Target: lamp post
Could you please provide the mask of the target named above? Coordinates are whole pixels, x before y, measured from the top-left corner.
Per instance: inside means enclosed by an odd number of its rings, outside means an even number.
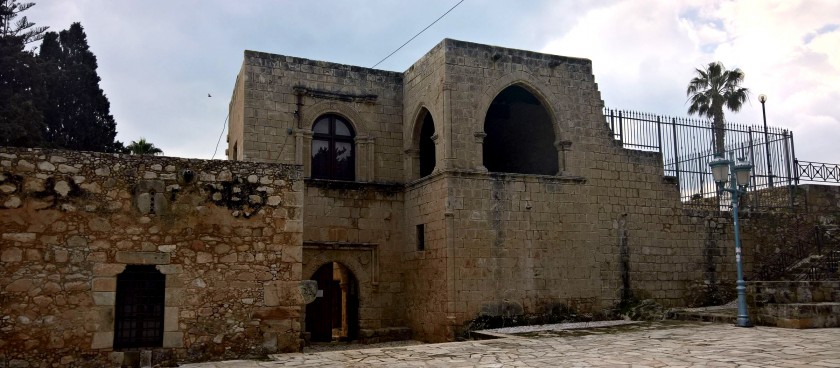
[[[771,188],[774,186],[773,181],[773,176],[771,162],[771,157],[769,149],[769,139],[765,108],[765,103],[768,97],[764,94],[760,94],[758,98],[762,106],[763,124],[764,128],[765,144],[766,159],[768,175],[768,183]]]
[[[732,213],[734,224],[736,253],[737,277],[736,288],[738,300],[738,312],[736,324],[741,327],[752,327],[747,311],[746,298],[746,285],[743,278],[742,257],[742,251],[740,239],[740,234],[738,213],[739,209],[739,200],[741,195],[746,193],[746,188],[750,180],[752,165],[742,158],[736,162],[732,159],[734,155],[730,154],[730,160],[717,156],[709,164],[711,168],[713,176],[719,191],[725,191],[731,193]]]

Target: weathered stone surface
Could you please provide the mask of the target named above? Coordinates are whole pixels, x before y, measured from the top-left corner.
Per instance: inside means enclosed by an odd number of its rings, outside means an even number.
[[[93,231],[100,232],[111,232],[112,228],[109,222],[106,218],[98,217],[91,219],[88,223],[89,228]]]
[[[264,283],[264,305],[269,306],[299,306],[305,304],[305,301],[300,291],[298,282],[286,281],[272,281]]]
[[[57,181],[54,187],[55,192],[59,194],[60,196],[65,197],[68,195],[71,190],[71,188],[68,182],[63,180],[59,181]]]
[[[112,292],[116,291],[116,277],[99,277],[93,279],[92,286],[92,290],[95,292]]]
[[[67,238],[67,246],[73,248],[80,248],[87,247],[88,243],[87,239],[84,236],[74,235]]]
[[[157,252],[142,252],[122,251],[116,252],[116,261],[121,263],[132,264],[149,264],[153,265],[166,264],[170,263],[170,254]]]
[[[31,290],[39,283],[35,280],[31,279],[19,279],[12,282],[6,286],[4,290],[8,292],[25,292]]]
[[[4,240],[16,242],[21,242],[28,243],[33,242],[36,238],[36,233],[4,233],[1,238]]]
[[[4,249],[0,255],[0,259],[3,262],[10,262],[8,263],[16,262],[20,262],[22,259],[23,253],[20,248],[7,248],[9,249]]]
[[[94,332],[93,337],[90,348],[93,349],[104,349],[113,347],[114,332]]]
[[[45,161],[41,161],[43,162],[39,162],[37,166],[39,170],[46,171],[53,171],[57,168],[52,163]]]
[[[183,336],[183,332],[165,331],[163,334],[163,348],[180,348],[184,346]]]
[[[3,204],[5,207],[10,208],[17,208],[21,206],[22,202],[20,198],[21,197],[14,196],[10,196]]]
[[[93,301],[95,305],[104,306],[111,306],[115,305],[116,292],[100,292],[94,291],[92,293]]]

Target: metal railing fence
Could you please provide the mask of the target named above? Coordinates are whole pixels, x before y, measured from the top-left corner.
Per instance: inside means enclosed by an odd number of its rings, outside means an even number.
[[[678,183],[683,204],[694,207],[719,208],[721,203],[729,203],[727,194],[717,195],[709,164],[714,157],[713,142],[716,130],[710,120],[672,117],[639,112],[604,108],[604,114],[607,125],[613,136],[624,148],[645,151],[658,152],[662,155],[665,175],[675,177]],[[796,165],[792,131],[776,127],[752,126],[727,122],[724,126],[724,149],[752,162],[754,166],[746,205],[754,207],[788,207],[794,205],[792,185],[797,183],[799,169]]]

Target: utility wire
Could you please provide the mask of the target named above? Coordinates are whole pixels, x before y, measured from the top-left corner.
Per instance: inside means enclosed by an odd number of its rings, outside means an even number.
[[[387,56],[381,60],[371,67],[371,69],[374,68],[386,60],[405,46],[421,34],[439,21],[458,6],[465,0],[460,0],[460,1],[438,18],[433,22],[411,38],[395,50]]]
[[[228,117],[227,115],[223,124],[223,128],[217,141],[216,148],[214,149],[214,153],[212,157],[211,156],[211,160],[214,159],[218,149],[221,138],[227,126],[227,123],[229,115],[228,113]]]

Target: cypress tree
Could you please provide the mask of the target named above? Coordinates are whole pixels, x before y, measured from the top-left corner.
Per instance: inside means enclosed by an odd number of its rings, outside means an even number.
[[[100,80],[96,56],[91,52],[82,26],[78,22],[72,24],[69,29],[61,31],[57,36],[54,32],[49,32],[45,35],[39,56],[42,72],[45,77],[44,89],[46,93],[46,98],[41,106],[46,127],[46,139],[51,145],[65,149],[112,152],[123,152],[124,148],[121,142],[114,140],[116,133],[116,123],[110,112],[110,104],[99,85]]]

